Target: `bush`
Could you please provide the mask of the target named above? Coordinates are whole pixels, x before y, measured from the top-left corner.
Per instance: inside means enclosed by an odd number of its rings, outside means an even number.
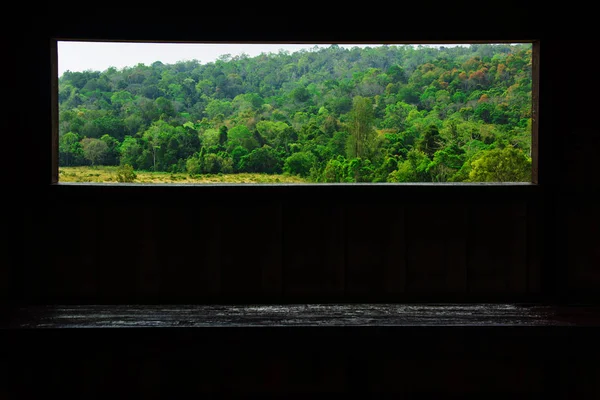
[[[288,173],[292,175],[298,175],[303,177],[307,177],[316,160],[314,155],[309,152],[297,152],[288,157],[285,161],[284,166],[284,172]]]
[[[128,164],[127,164],[120,166],[117,171],[117,175],[116,178],[117,182],[126,183],[130,182],[134,182],[134,181],[137,177],[132,166]]]

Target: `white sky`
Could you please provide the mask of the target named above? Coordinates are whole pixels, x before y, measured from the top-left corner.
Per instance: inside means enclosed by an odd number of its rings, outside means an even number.
[[[227,54],[234,56],[244,53],[251,57],[266,53],[278,53],[281,48],[291,53],[303,49],[313,48],[316,44],[223,44],[213,43],[207,44],[169,43],[141,43],[119,42],[92,42],[58,41],[58,73],[60,77],[65,71],[78,72],[87,70],[104,71],[110,67],[121,69],[125,67],[132,67],[140,63],[150,65],[157,60],[165,64],[173,64],[179,61],[192,60],[196,59],[203,64],[215,61],[220,55]],[[355,46],[366,47],[371,45],[344,44],[339,46],[351,48]],[[327,47],[331,44],[319,44],[318,47]]]

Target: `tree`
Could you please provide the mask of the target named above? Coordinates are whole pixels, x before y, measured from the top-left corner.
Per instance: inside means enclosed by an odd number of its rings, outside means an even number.
[[[387,74],[391,79],[394,83],[407,83],[408,79],[405,71],[404,68],[399,65],[393,65],[388,69]]]
[[[66,73],[58,81],[60,166],[89,164],[93,161],[85,156],[81,141],[84,137],[103,140],[109,148],[106,157],[93,160],[94,164],[129,164],[137,170],[185,171],[187,160],[200,173],[251,170],[266,171],[269,159],[288,173],[306,176],[315,181],[439,181],[498,180],[487,167],[495,158],[484,151],[511,146],[521,149],[530,158],[532,109],[531,44],[494,46],[473,45],[468,48],[436,48],[393,46],[349,50],[337,47],[294,53],[263,54],[257,57],[223,56],[216,63],[182,62],[170,65],[159,62],[122,69],[110,68],[104,72]],[[191,157],[203,151],[202,157]]]
[[[282,171],[283,162],[279,154],[274,149],[266,145],[256,149],[246,156],[242,157],[241,162],[242,169],[251,172],[258,172],[272,174],[281,173]]]
[[[398,163],[398,169],[392,172],[388,177],[388,182],[429,182],[431,180],[427,171],[431,161],[423,151],[413,149],[408,152],[406,160]]]
[[[367,159],[371,157],[375,146],[376,132],[373,126],[374,116],[372,101],[368,98],[360,96],[356,96],[353,100],[353,107],[349,115],[348,130],[350,134],[347,144],[347,153],[349,158],[365,158]]]
[[[495,149],[482,152],[471,161],[471,170],[469,174],[469,181],[474,182],[529,182],[531,179],[531,159],[521,150],[508,146],[503,149]]]
[[[59,140],[59,164],[62,166],[67,166],[80,165],[83,161],[84,157],[84,153],[83,148],[78,135],[72,132],[68,132],[61,136]]]
[[[229,141],[228,142],[228,148],[232,149],[238,146],[241,146],[245,148],[249,151],[251,151],[259,146],[251,131],[244,125],[238,125],[229,129],[228,134]]]
[[[242,167],[241,162],[242,158],[248,154],[249,154],[248,150],[245,148],[241,146],[236,146],[231,152],[231,154],[233,166],[234,171],[238,172],[243,170]]]
[[[164,153],[164,142],[168,139],[169,133],[167,127],[169,127],[167,123],[162,120],[160,120],[152,124],[148,130],[143,134],[143,138],[146,142],[149,150],[152,154],[153,170],[157,172],[157,155],[162,148]],[[159,156],[159,166],[161,163],[160,154]]]
[[[228,129],[226,126],[222,125],[219,129],[219,145],[224,146],[227,141],[228,137]]]
[[[288,157],[285,161],[284,166],[284,172],[294,175],[297,175],[305,177],[309,175],[310,171],[314,164],[316,160],[315,156],[309,152],[297,152]]]
[[[156,107],[160,115],[171,117],[175,116],[175,110],[172,101],[166,98],[161,96],[162,97],[158,97],[155,101]]]
[[[327,163],[323,171],[321,178],[323,182],[331,183],[338,182],[343,182],[345,175],[344,167],[346,159],[342,156],[339,156],[335,159],[330,159]]]
[[[119,148],[120,144],[118,140],[117,140],[111,136],[107,135],[103,135],[100,139],[107,144],[107,152],[106,157],[104,161],[107,165],[117,165],[119,161]]]
[[[422,138],[419,140],[417,142],[416,148],[424,153],[431,158],[435,153],[435,152],[443,147],[443,142],[437,127],[435,125],[431,125],[427,127]]]
[[[126,136],[119,148],[120,158],[120,163],[123,165],[128,164],[134,167],[139,166],[138,161],[142,153],[142,149],[137,139],[130,136]]]
[[[294,100],[295,102],[299,103],[303,103],[309,100],[310,98],[310,94],[308,90],[303,86],[299,86],[301,87],[297,87],[291,91],[291,96]]]
[[[288,153],[289,149],[289,144],[297,141],[298,137],[296,133],[291,126],[284,122],[278,121],[279,122],[267,121],[261,121],[257,123],[256,127],[261,136],[265,138],[270,145],[277,148],[281,148]]]
[[[99,139],[91,138],[84,138],[81,142],[85,158],[90,161],[92,166],[96,166],[104,161],[109,149],[107,144],[103,141]]]
[[[454,144],[438,151],[434,154],[433,159],[426,169],[433,181],[439,182],[443,182],[447,181],[460,170],[464,162],[464,151]]]

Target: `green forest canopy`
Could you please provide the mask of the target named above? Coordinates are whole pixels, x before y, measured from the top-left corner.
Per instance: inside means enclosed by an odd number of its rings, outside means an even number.
[[[334,45],[291,53],[283,51],[253,57],[224,55],[214,62],[183,61],[168,65],[158,62],[102,71],[66,72],[59,78],[59,166],[102,165],[121,165],[144,171],[186,172],[191,175],[246,172],[299,175],[311,182],[508,182],[531,181],[532,44],[472,44],[468,46],[442,47],[391,45],[347,49]]]

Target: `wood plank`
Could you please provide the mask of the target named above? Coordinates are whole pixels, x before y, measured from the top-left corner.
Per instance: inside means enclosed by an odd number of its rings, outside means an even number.
[[[600,211],[597,206],[600,202],[600,198],[596,195],[594,200],[584,202],[571,198],[564,200],[563,204],[566,211],[566,232],[562,235],[566,248],[566,263],[568,282],[568,292],[581,295],[600,292]]]
[[[58,238],[56,234],[51,235],[48,228],[50,220],[47,213],[44,213],[44,207],[35,208],[26,203],[22,210],[21,242],[16,250],[14,266],[18,267],[10,269],[11,283],[10,293],[14,301],[28,304],[34,299],[39,299],[48,295],[48,289],[53,287],[52,282],[57,254],[55,250]]]
[[[459,203],[414,203],[406,206],[406,240],[407,262],[407,292],[429,294],[454,293],[465,293],[467,285],[466,266],[466,240],[467,214],[465,206]]]
[[[385,207],[375,204],[350,204],[345,208],[346,272],[346,282],[345,293],[351,299],[373,300],[389,298],[404,292],[406,271],[404,231],[404,215],[403,208],[395,205],[391,207]]]
[[[95,223],[83,223],[79,231],[95,231],[94,238],[104,247],[86,249],[81,256],[96,270],[95,277],[97,281],[96,301],[119,302],[129,299],[133,302],[146,302],[159,297],[162,278],[160,274],[159,256],[161,248],[159,222],[162,209],[160,206],[152,208],[143,203],[137,204],[134,210],[126,202],[87,203],[85,208],[93,208],[97,210]],[[99,225],[102,229],[95,229]]]
[[[220,251],[221,225],[219,218],[220,210],[210,207],[185,205],[162,210],[155,218],[156,223],[150,228],[157,230],[157,261],[159,265],[161,280],[160,293],[163,299],[171,299],[176,302],[187,301],[204,301],[218,296],[221,291]]]
[[[281,209],[278,203],[273,202],[265,204],[227,205],[220,207],[218,213],[221,226],[220,252],[221,256],[221,274],[223,295],[236,297],[249,295],[259,298],[267,297],[272,299],[280,296],[282,291],[281,276],[282,265],[281,240]]]
[[[539,94],[540,68],[540,41],[535,41],[532,46],[532,81],[531,85],[532,89],[532,111],[531,109],[532,119],[531,155],[532,163],[532,174],[531,179],[532,183],[539,184],[539,106],[540,98]]]
[[[47,270],[42,275],[41,283],[44,287],[41,293],[46,293],[51,296],[56,296],[60,298],[85,298],[97,295],[98,287],[97,275],[98,261],[97,256],[111,252],[110,246],[100,248],[107,243],[102,240],[103,225],[106,221],[102,218],[103,209],[99,207],[94,207],[89,204],[60,204],[55,209],[56,213],[49,213],[47,223],[43,225],[47,235],[46,239],[53,250]],[[113,275],[112,280],[119,279]]]
[[[533,201],[529,200],[527,204],[527,264],[528,268],[527,285],[527,290],[529,294],[536,295],[541,294],[541,268],[542,246],[544,242],[544,237],[545,233],[542,225],[543,221],[541,217],[544,211],[544,204],[540,201]]]
[[[345,278],[345,250],[343,221],[344,209],[333,204],[296,204],[285,204],[283,210],[283,252],[284,268],[283,272],[284,292],[285,297],[292,296],[308,300],[317,298],[315,296],[340,297],[344,294]]]
[[[59,180],[59,134],[58,130],[59,122],[59,103],[58,99],[59,87],[58,82],[59,78],[58,65],[58,53],[57,42],[53,39],[50,44],[50,75],[51,92],[50,96],[51,116],[51,168],[50,183],[57,183]]]
[[[272,305],[242,304],[227,305],[219,304],[142,304],[38,306],[24,307],[14,314],[14,320],[0,322],[0,329],[118,328],[125,327],[156,327],[158,322],[161,328],[177,327],[181,328],[246,327],[273,327],[277,326],[298,327],[362,327],[366,326],[393,327],[492,327],[496,326],[513,327],[600,327],[600,306],[562,306],[523,305],[507,303],[452,303],[448,304],[354,303],[281,304],[277,303]],[[439,338],[426,349],[403,349],[400,342],[396,347],[405,357],[410,353],[423,356],[427,353],[435,353],[440,349],[450,349],[457,354],[464,354],[464,350]],[[511,338],[505,337],[504,344],[497,343],[492,350],[503,356],[507,350],[503,346],[516,351]],[[568,344],[569,352],[575,349],[574,344]],[[475,354],[488,350],[475,348]],[[470,341],[471,348],[476,345]],[[520,341],[520,346],[527,346]]]
[[[527,290],[527,231],[526,202],[520,202],[506,203],[488,202],[473,205],[470,209],[470,219],[468,249],[468,286],[470,292],[479,295],[505,295],[524,294]]]
[[[136,294],[140,299],[151,298],[153,297],[158,298],[160,293],[161,277],[160,278],[161,266],[158,256],[160,250],[162,246],[159,219],[159,214],[164,215],[167,211],[166,207],[161,206],[153,207],[145,204],[140,206],[139,212],[142,219],[138,228],[138,235],[141,239],[138,243],[137,260],[135,264],[135,282],[133,286]]]
[[[439,394],[443,397],[448,395],[452,396],[477,395],[485,397],[497,393],[540,394],[544,391],[543,380],[543,366],[541,362],[527,359],[507,360],[465,359],[393,359],[384,356],[372,365],[364,378],[369,381],[368,388],[369,392],[375,393],[424,395]]]

